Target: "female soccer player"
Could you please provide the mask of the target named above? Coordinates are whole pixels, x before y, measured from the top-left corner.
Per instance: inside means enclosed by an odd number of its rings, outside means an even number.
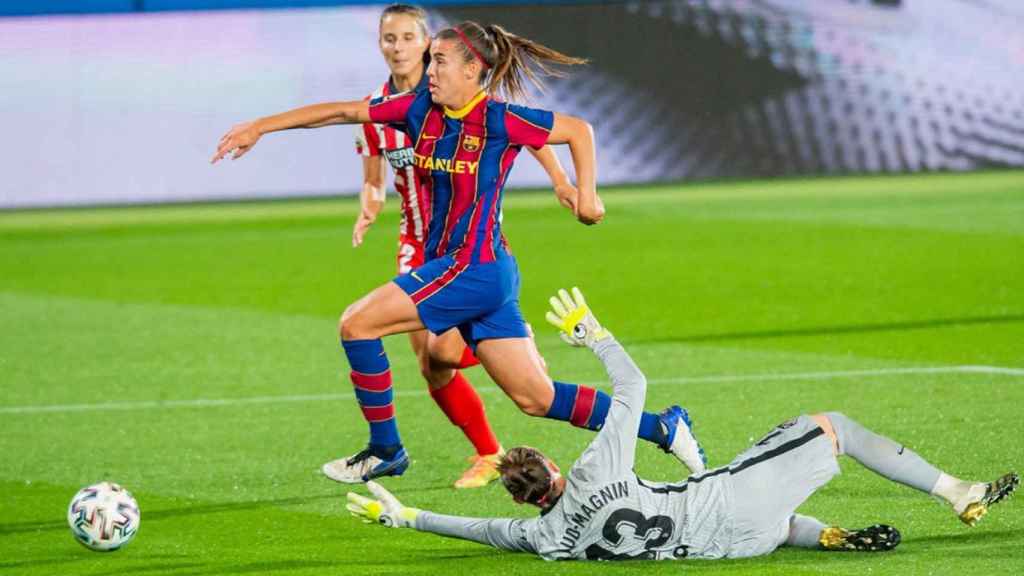
[[[353,228],[352,241],[354,247],[358,247],[383,207],[385,194],[382,159],[386,159],[394,171],[394,186],[401,199],[401,218],[399,239],[398,274],[406,274],[425,263],[425,244],[429,212],[427,180],[418,174],[413,165],[414,154],[410,138],[402,131],[383,124],[365,123],[356,127],[356,149],[363,159],[363,186],[360,196],[361,210]],[[422,374],[428,383],[431,396],[453,424],[461,429],[476,451],[472,464],[455,483],[456,489],[481,487],[498,478],[497,465],[500,457],[501,447],[488,421],[481,398],[458,368],[475,365],[477,361],[457,330],[453,329],[437,337],[431,346],[437,356],[457,357],[457,362],[430,361],[428,354],[429,331],[419,330],[408,333],[411,346],[419,361]],[[427,90],[426,64],[429,60],[430,36],[428,32],[425,12],[420,8],[406,4],[392,4],[382,12],[379,25],[379,46],[391,76],[370,98]],[[546,146],[539,150],[529,149],[549,174],[557,197],[569,196],[575,191],[551,148]],[[345,463],[343,459],[326,463],[321,470],[330,478],[344,481]]]
[[[595,148],[591,126],[579,118],[497,101],[492,95],[522,98],[527,80],[540,85],[538,73],[553,74],[552,65],[576,65],[584,62],[494,26],[465,22],[440,32],[432,43],[428,91],[372,100],[316,104],[233,127],[221,140],[212,162],[232,153],[236,159],[249,152],[263,134],[286,129],[372,121],[401,126],[414,142],[414,167],[425,178],[432,212],[428,228],[425,264],[370,292],[345,310],[339,324],[342,343],[352,370],[351,377],[371,432],[367,448],[344,461],[343,476],[354,482],[403,473],[410,463],[395,424],[390,368],[381,341],[382,336],[425,329],[439,335],[456,326],[490,376],[526,414],[567,421],[596,431],[603,425],[612,397],[591,388],[550,380],[540,361],[518,306],[519,273],[501,230],[500,211],[503,189],[516,156],[523,146],[539,149],[548,144],[569,144],[578,186],[567,202],[580,222],[591,225],[603,219],[604,207],[596,192]],[[690,430],[686,412],[674,405],[660,414],[643,413],[638,434],[679,458],[694,472],[703,471],[705,458]]]

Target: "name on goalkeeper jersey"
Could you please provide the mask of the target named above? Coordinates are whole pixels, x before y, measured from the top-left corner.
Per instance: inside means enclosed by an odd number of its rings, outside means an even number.
[[[597,512],[613,501],[630,496],[628,482],[620,481],[601,488],[598,492],[591,495],[587,500],[590,505],[584,503],[578,512],[566,516],[566,520],[571,526],[565,530],[559,542],[567,551],[574,548],[585,529]]]
[[[418,154],[414,154],[415,165],[419,168],[434,171],[441,171],[456,174],[466,174],[475,175],[477,171],[479,162],[439,158],[435,158],[431,156],[425,156]]]

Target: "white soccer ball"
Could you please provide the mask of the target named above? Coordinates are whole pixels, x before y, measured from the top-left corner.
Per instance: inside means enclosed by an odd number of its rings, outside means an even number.
[[[111,551],[119,549],[132,540],[138,530],[140,522],[140,513],[137,503],[129,492],[117,484],[109,482],[101,482],[81,489],[73,498],[68,509],[68,522],[75,538],[86,547],[95,551]]]

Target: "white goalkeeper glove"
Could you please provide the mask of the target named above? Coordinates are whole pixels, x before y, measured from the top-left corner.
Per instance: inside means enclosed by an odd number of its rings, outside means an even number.
[[[595,343],[611,336],[611,333],[602,327],[587,305],[583,296],[579,289],[574,287],[571,295],[564,289],[559,290],[558,295],[549,299],[552,309],[546,313],[547,321],[559,329],[561,338],[570,345],[578,347],[586,346],[593,347]]]
[[[378,523],[388,527],[398,528],[405,527],[414,528],[416,518],[421,510],[404,506],[388,491],[382,486],[372,481],[367,481],[366,486],[376,499],[367,498],[352,492],[347,493],[348,502],[346,507],[353,516],[360,518],[367,522]]]

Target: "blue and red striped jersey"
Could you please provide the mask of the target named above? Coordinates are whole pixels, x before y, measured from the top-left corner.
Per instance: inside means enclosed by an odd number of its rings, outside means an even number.
[[[391,124],[404,130],[413,141],[414,163],[418,176],[426,185],[428,202],[431,208],[426,246],[426,260],[450,254],[460,263],[471,264],[491,262],[509,251],[501,230],[500,216],[503,190],[515,158],[524,144],[538,149],[545,146],[555,118],[551,112],[495,101],[482,92],[459,111],[434,104],[428,91],[371,99],[370,116],[373,122]]]

